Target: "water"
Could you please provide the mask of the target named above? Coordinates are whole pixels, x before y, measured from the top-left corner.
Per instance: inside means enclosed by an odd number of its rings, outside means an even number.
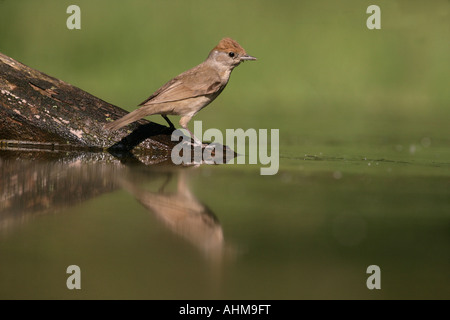
[[[191,167],[176,167],[167,162],[155,163],[149,156],[119,159],[107,153],[89,153],[25,150],[0,150],[0,298],[186,299],[255,299],[354,298],[358,299],[401,298],[449,298],[450,243],[449,238],[449,163],[424,160],[435,151],[426,139],[423,144],[400,150],[395,146],[388,158],[359,156],[350,146],[340,154],[334,153],[333,148],[321,149],[328,152],[302,155],[294,146],[281,153],[279,174],[272,176],[260,176],[258,165],[203,165]],[[75,264],[81,269],[81,290],[68,290],[66,268]],[[369,265],[378,265],[381,271],[381,290],[369,290],[366,285]],[[390,159],[400,152],[406,152],[402,160]],[[425,157],[410,158],[413,152],[426,153]]]
[[[203,165],[196,167],[175,167],[144,156],[120,160],[106,153],[68,153],[22,150],[0,150],[0,299],[28,298],[253,299],[351,298],[364,299],[450,298],[450,141],[449,131],[450,107],[450,54],[449,1],[381,1],[381,31],[366,28],[368,1],[228,1],[224,2],[178,1],[176,5],[168,1],[76,1],[81,9],[81,30],[68,30],[65,1],[0,1],[0,51],[18,61],[78,87],[102,99],[130,111],[172,77],[201,62],[222,37],[232,36],[258,61],[238,66],[221,96],[192,119],[203,121],[203,129],[280,129],[280,170],[275,176],[260,176],[260,165]],[[380,266],[382,290],[369,290],[366,285],[368,265]],[[81,270],[81,290],[68,290],[66,268],[77,264]],[[160,116],[148,118],[165,123]]]

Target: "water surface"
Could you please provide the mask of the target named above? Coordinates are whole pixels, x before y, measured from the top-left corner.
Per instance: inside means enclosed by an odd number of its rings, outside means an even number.
[[[449,226],[449,163],[422,161],[412,162],[379,158],[363,158],[357,155],[347,156],[305,155],[295,157],[282,153],[280,172],[273,176],[261,176],[257,165],[204,165],[193,167],[175,167],[168,162],[154,163],[146,156],[122,160],[106,153],[63,153],[51,151],[1,150],[0,155],[0,257],[0,298],[14,298],[237,299],[370,298],[448,298],[450,257]],[[66,267],[77,264],[81,269],[82,289],[70,291],[66,286]],[[381,269],[381,290],[368,290],[366,268],[377,264]],[[424,150],[431,146],[417,146]]]

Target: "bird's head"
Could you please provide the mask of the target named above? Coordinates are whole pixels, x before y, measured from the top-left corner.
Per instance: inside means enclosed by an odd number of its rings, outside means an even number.
[[[217,63],[221,64],[225,67],[232,69],[237,66],[242,62],[247,61],[252,61],[257,60],[255,57],[248,55],[244,49],[234,40],[230,38],[225,38],[220,41],[218,45],[212,49],[207,59],[213,59]]]

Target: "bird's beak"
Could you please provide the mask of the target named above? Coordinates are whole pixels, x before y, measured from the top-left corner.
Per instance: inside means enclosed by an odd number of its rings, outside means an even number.
[[[241,56],[240,59],[242,61],[252,61],[257,60],[257,58],[246,54],[246,55]]]

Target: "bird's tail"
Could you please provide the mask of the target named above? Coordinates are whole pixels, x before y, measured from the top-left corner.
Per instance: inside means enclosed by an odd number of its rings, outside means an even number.
[[[147,110],[144,109],[146,108],[139,108],[112,122],[105,125],[105,129],[113,131],[113,130],[117,130],[123,127],[144,117],[150,115]]]

